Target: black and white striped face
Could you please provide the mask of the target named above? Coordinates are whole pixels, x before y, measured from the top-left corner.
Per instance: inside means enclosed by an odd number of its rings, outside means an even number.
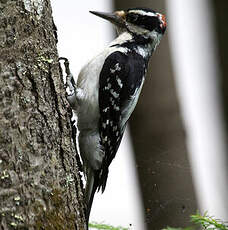
[[[126,10],[126,16],[125,14],[126,25],[131,32],[142,34],[147,34],[155,32],[159,34],[163,35],[166,29],[166,21],[165,16],[150,9],[146,8],[134,8]]]
[[[141,35],[148,38],[149,37],[153,39],[151,40],[156,40],[163,35],[166,29],[166,21],[165,16],[150,9],[146,8],[133,8],[126,11],[120,10],[122,11],[116,11],[113,13],[109,13],[90,11],[92,13],[109,21],[115,25],[119,34],[123,32],[128,31],[134,34]]]

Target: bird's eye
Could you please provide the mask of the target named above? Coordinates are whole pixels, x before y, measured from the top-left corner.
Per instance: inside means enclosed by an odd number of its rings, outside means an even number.
[[[127,21],[134,23],[135,22],[138,20],[138,15],[136,14],[131,13],[127,15]]]
[[[135,21],[133,22],[137,21],[138,17],[138,15],[134,14],[132,16],[132,21]]]

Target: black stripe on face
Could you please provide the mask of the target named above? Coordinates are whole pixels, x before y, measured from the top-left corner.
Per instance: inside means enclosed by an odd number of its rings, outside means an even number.
[[[143,15],[135,13],[131,13],[129,12],[126,16],[126,21],[138,26],[142,28],[146,29],[150,31],[156,30],[156,31],[161,33],[162,31],[162,29],[160,25],[161,23],[158,17],[156,16],[151,16]]]

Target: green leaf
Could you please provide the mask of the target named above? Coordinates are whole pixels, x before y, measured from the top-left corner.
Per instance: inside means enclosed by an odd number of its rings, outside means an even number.
[[[194,229],[190,227],[184,228],[176,228],[168,227],[162,230],[192,230]]]
[[[218,219],[216,219],[212,216],[209,216],[206,211],[206,213],[204,215],[200,215],[199,213],[196,214],[191,216],[192,222],[197,223],[195,224],[199,224],[206,230],[228,230],[228,226],[222,221]]]
[[[110,225],[98,223],[89,223],[89,227],[94,229],[105,230],[128,230],[128,228],[120,227],[114,227]]]

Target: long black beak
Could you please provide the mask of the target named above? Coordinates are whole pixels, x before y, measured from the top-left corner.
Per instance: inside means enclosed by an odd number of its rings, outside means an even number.
[[[117,11],[113,13],[109,13],[93,11],[90,11],[90,13],[91,13],[102,18],[107,20],[116,25],[120,27],[123,27],[125,24],[125,20],[124,22],[125,16],[125,12],[123,11]]]

